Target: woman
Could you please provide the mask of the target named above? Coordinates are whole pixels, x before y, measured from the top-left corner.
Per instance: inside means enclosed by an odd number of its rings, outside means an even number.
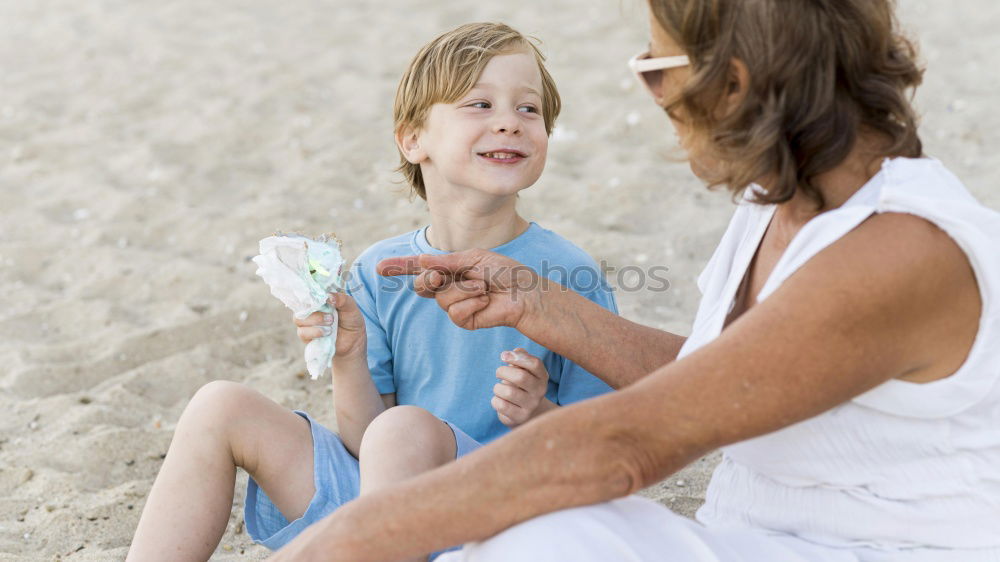
[[[386,274],[417,274],[415,290],[438,301],[456,324],[471,329],[510,325],[600,377],[620,391],[548,414],[454,464],[353,503],[317,525],[275,557],[280,560],[388,560],[502,533],[453,555],[448,560],[1000,560],[1000,343],[1000,216],[980,206],[938,162],[924,158],[906,93],[921,80],[912,49],[896,32],[892,0],[651,0],[651,51],[633,63],[676,128],[696,175],[745,196],[699,282],[703,298],[689,339],[622,320],[502,258],[482,250],[383,262]],[[648,500],[624,496],[650,485],[718,446],[726,451],[695,524]]]

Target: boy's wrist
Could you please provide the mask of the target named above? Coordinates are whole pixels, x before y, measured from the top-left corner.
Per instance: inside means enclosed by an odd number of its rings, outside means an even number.
[[[336,373],[336,371],[338,366],[347,368],[354,367],[360,364],[367,367],[367,354],[365,349],[359,349],[346,352],[337,353],[332,360],[332,365]]]
[[[536,417],[559,407],[557,404],[545,397],[543,397],[538,406],[532,414],[532,418]]]

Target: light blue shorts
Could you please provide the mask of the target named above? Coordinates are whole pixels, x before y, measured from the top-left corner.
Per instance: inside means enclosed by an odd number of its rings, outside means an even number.
[[[342,505],[358,497],[360,489],[360,477],[358,460],[346,449],[338,435],[316,422],[305,412],[295,411],[310,423],[313,445],[315,493],[303,515],[290,523],[251,477],[248,482],[244,513],[247,532],[253,540],[273,550],[279,549],[312,524],[318,521]],[[468,454],[482,445],[449,422],[445,422],[452,428],[456,441],[456,458]],[[437,556],[439,552],[432,555],[431,559]]]

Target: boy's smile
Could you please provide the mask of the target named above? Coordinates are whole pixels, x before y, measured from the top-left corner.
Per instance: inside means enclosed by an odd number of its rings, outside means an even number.
[[[536,182],[544,167],[548,139],[541,111],[543,86],[538,64],[532,55],[522,52],[494,56],[485,67],[476,84],[464,95],[453,103],[437,103],[432,106],[422,129],[416,133],[415,144],[417,148],[409,153],[420,167],[427,190],[459,195],[455,190],[469,189],[496,196],[513,195]]]
[[[482,157],[488,160],[500,163],[514,163],[519,161],[526,157],[526,155],[519,151],[515,150],[505,150],[494,151],[478,154]]]

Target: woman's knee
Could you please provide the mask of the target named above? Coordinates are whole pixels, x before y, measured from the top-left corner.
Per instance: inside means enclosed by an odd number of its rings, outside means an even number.
[[[529,559],[541,562],[555,562],[564,560],[587,561],[657,559],[656,552],[663,552],[664,545],[673,544],[679,554],[698,541],[686,523],[663,507],[643,499],[629,497],[605,503],[568,509],[543,515],[516,525],[485,541],[467,546],[463,552],[464,560],[471,562],[491,562],[504,560]],[[695,560],[700,558],[679,556],[678,560]]]
[[[465,562],[498,562],[512,560],[532,560],[540,562],[554,562],[571,559],[566,556],[576,543],[582,539],[577,520],[565,511],[561,511],[540,516],[518,524],[484,541],[466,545],[462,551],[462,556],[455,559]],[[587,557],[579,560],[584,561],[598,559]]]
[[[421,454],[431,456],[443,463],[454,459],[455,451],[455,442],[454,435],[449,426],[430,412],[420,407],[407,405],[389,408],[373,420],[366,430],[361,443],[361,456],[365,457],[365,451],[380,452],[390,451],[397,455]]]

